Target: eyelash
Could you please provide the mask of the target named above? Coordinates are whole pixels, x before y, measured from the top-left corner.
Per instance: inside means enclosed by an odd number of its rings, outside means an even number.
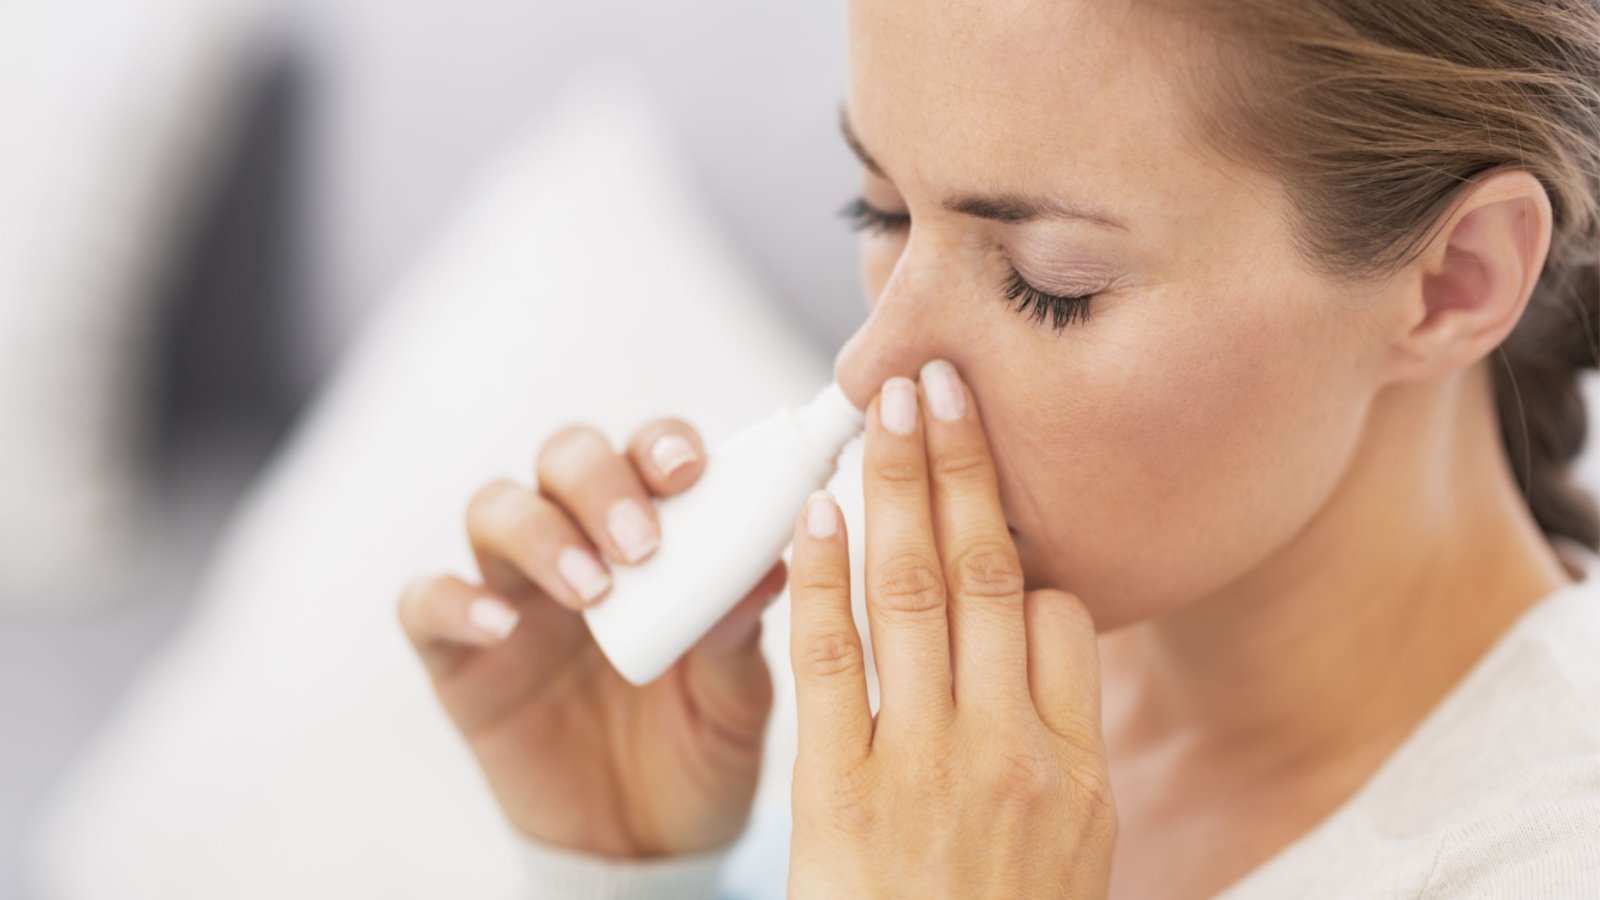
[[[1091,302],[1095,295],[1059,296],[1040,291],[1029,284],[1013,267],[1001,286],[1001,292],[1013,305],[1016,312],[1030,317],[1038,324],[1050,318],[1052,329],[1058,333],[1074,322],[1085,323],[1090,319]],[[868,230],[882,234],[899,232],[910,226],[909,214],[892,214],[877,210],[860,197],[856,197],[840,210],[840,215],[850,219],[852,229],[857,231]]]

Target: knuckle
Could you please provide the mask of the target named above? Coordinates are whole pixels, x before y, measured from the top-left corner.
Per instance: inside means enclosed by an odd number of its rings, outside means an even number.
[[[945,585],[937,566],[922,556],[908,554],[891,559],[878,568],[875,574],[874,591],[879,609],[895,614],[926,615],[937,611],[942,614],[945,606]]]
[[[529,520],[534,508],[533,500],[522,487],[509,479],[502,478],[489,482],[475,491],[468,503],[466,516],[469,535],[475,544],[487,542],[495,536],[517,528]]]
[[[1070,800],[1081,821],[1091,823],[1096,829],[1114,834],[1117,821],[1115,802],[1109,777],[1101,768],[1084,765],[1072,765],[1067,767],[1067,775],[1071,783]]]
[[[1063,801],[1070,789],[1065,760],[1048,730],[1013,713],[998,710],[996,715],[984,715],[982,719],[970,720],[973,728],[963,730],[963,757],[973,760],[969,779],[988,797],[1009,809],[1027,811],[1052,806]]]
[[[803,674],[816,678],[829,678],[855,674],[863,669],[863,652],[858,639],[841,631],[828,631],[808,638],[802,644],[796,660]]]
[[[419,625],[422,611],[435,597],[440,595],[451,583],[450,577],[440,574],[414,576],[402,589],[395,607],[397,617],[404,629],[409,633],[414,633]]]
[[[899,487],[919,485],[926,482],[925,468],[916,462],[899,459],[884,459],[876,462],[872,467],[872,471],[877,480],[892,487]]]
[[[997,794],[1003,798],[1028,802],[1048,800],[1058,795],[1062,779],[1059,762],[1054,753],[1040,744],[1030,742],[1012,746],[995,758],[990,776]]]
[[[1014,549],[992,541],[985,541],[962,549],[950,563],[951,592],[957,596],[967,596],[985,598],[998,598],[1020,596],[1024,590],[1024,578]]]
[[[1076,707],[1068,707],[1054,711],[1052,717],[1053,729],[1074,752],[1092,757],[1100,755],[1102,751],[1102,725],[1089,711]]]
[[[952,450],[935,456],[930,464],[937,477],[955,480],[986,479],[992,469],[992,463],[986,453],[969,450]]]
[[[849,578],[847,573],[831,569],[817,570],[809,570],[791,573],[792,583],[791,592],[831,594],[848,593],[850,586]]]
[[[1099,716],[1093,708],[1075,703],[1064,703],[1052,707],[1045,719],[1045,727],[1058,738],[1070,754],[1078,759],[1104,759],[1106,755],[1106,741]]]
[[[575,476],[586,468],[588,461],[613,451],[607,437],[595,427],[586,423],[572,423],[560,428],[547,439],[538,451],[535,467],[537,477],[541,484],[558,484]]]
[[[944,800],[952,798],[963,780],[962,773],[958,772],[955,760],[948,754],[940,752],[930,752],[922,756],[918,764],[914,769],[915,789],[919,792]]]

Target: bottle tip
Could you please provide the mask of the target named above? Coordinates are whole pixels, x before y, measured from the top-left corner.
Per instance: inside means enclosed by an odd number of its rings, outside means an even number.
[[[843,445],[862,431],[865,424],[865,413],[853,405],[834,380],[821,390],[814,399],[799,410],[797,415],[802,431],[816,448],[830,460],[837,455]]]
[[[844,413],[860,426],[864,426],[865,412],[854,404],[844,392],[840,384],[835,380],[829,383],[822,391],[822,395],[830,397],[839,407],[840,411]]]

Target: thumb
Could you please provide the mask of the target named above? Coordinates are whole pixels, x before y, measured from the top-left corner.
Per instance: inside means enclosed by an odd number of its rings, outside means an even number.
[[[716,725],[739,736],[760,737],[771,705],[772,693],[770,673],[760,647],[761,617],[766,609],[781,593],[787,577],[787,569],[781,558],[763,577],[687,654],[686,688],[699,711]]]

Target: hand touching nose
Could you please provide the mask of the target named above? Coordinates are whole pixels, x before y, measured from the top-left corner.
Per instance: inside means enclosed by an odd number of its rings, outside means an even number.
[[[882,701],[875,718],[869,710],[861,645],[851,613],[849,562],[844,520],[826,491],[814,494],[797,523],[791,562],[792,652],[799,716],[799,749],[794,778],[790,897],[1100,897],[1106,894],[1117,823],[1100,730],[1100,681],[1094,623],[1077,597],[1055,589],[1025,592],[1022,571],[999,501],[992,456],[973,397],[950,363],[937,359],[923,367],[919,384],[903,377],[889,378],[868,406],[864,462],[866,599]]]

